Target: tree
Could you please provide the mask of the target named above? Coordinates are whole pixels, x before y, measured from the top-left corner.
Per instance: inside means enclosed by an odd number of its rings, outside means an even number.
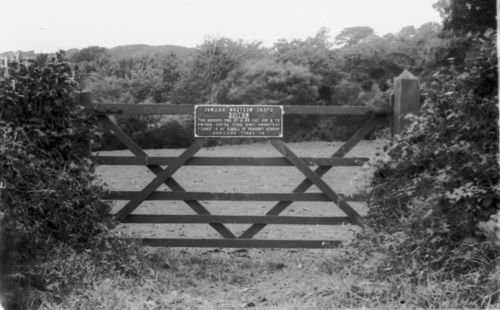
[[[77,52],[73,55],[71,60],[75,62],[88,62],[95,61],[101,58],[107,54],[107,49],[103,47],[95,46],[89,46],[91,47],[84,48]]]
[[[395,34],[387,34],[381,37],[374,35],[368,37],[351,46],[344,46],[338,50],[340,55],[345,59],[343,70],[350,75],[349,80],[357,82],[368,86],[375,81],[380,89],[384,91],[388,89],[391,80],[405,69],[410,70],[415,73],[427,76],[428,72],[432,72],[435,67],[437,60],[437,52],[444,47],[445,43],[443,39],[439,37],[441,29],[440,25],[436,23],[427,23],[417,28],[411,26],[405,27]]]
[[[403,41],[409,40],[407,41],[411,40],[416,33],[417,29],[413,26],[405,26],[407,27],[403,27],[397,34],[398,39],[401,40],[405,40]]]
[[[464,34],[468,32],[479,33],[483,33],[488,29],[497,29],[496,12],[497,14],[496,1],[494,0],[439,0],[434,6],[440,13],[444,20],[443,23],[445,30],[449,30],[458,33]]]
[[[273,55],[278,62],[286,64],[289,63],[299,66],[304,66],[312,73],[316,75],[318,86],[318,95],[323,104],[333,104],[332,99],[333,87],[344,77],[340,70],[342,61],[335,51],[331,49],[331,44],[329,41],[329,30],[322,27],[314,37],[310,37],[303,40],[293,40],[289,42],[285,40],[281,40],[275,43],[273,49]]]
[[[173,100],[173,93],[181,75],[179,67],[179,61],[176,55],[171,53],[165,57],[161,57],[159,68],[161,71],[161,81],[159,84],[153,85],[151,94],[155,102],[165,102]]]
[[[220,86],[217,93],[217,102],[228,104],[281,104],[285,105],[310,104],[316,101],[318,97],[318,82],[319,78],[306,67],[289,63],[284,64],[275,62],[271,59],[262,59],[260,60],[248,61],[231,72],[229,76]]]
[[[80,69],[82,69],[86,73],[94,72],[98,70],[102,67],[108,64],[110,60],[110,56],[106,48],[102,47],[94,46],[89,46],[91,47],[84,48],[77,52],[71,57],[71,61],[80,65]]]
[[[339,46],[351,46],[370,36],[374,34],[374,30],[370,27],[364,26],[358,26],[354,27],[348,27],[343,29],[335,38],[335,44]]]
[[[236,41],[226,38],[212,38],[207,40],[199,47],[196,55],[192,61],[188,64],[188,69],[181,76],[178,86],[176,90],[175,101],[181,103],[197,104],[204,103],[211,101],[212,93],[220,82],[227,78],[230,72],[236,68],[244,61],[262,57],[265,53],[260,47],[260,42],[247,43],[242,41]]]

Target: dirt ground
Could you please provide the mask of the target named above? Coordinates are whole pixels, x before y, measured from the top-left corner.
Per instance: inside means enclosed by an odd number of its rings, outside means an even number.
[[[169,279],[169,289],[161,303],[168,303],[172,309],[233,309],[254,307],[269,309],[329,309],[335,305],[335,300],[352,291],[353,280],[335,274],[330,266],[340,250],[336,249],[307,250],[301,249],[204,249],[173,248],[169,249],[150,249],[164,265]],[[186,166],[176,172],[173,177],[188,191],[288,193],[305,178],[295,167],[214,167]],[[269,225],[257,235],[256,239],[300,239],[349,240],[358,228],[351,225],[329,226]],[[217,238],[218,234],[207,225],[137,224],[122,224],[116,229],[125,235],[139,237],[194,238]],[[138,166],[99,166],[96,171],[112,190],[140,190],[155,177],[147,168]],[[369,167],[334,167],[323,178],[337,193],[349,195],[363,191],[368,183]],[[263,215],[275,202],[243,202],[201,201],[213,214],[242,215]],[[247,145],[225,146],[202,149],[196,156],[281,156],[269,143]],[[343,212],[331,203],[294,202],[282,215],[327,216],[342,216]],[[343,144],[339,142],[310,142],[306,143],[289,143],[289,147],[301,157],[328,157]],[[134,213],[170,214],[195,214],[184,202],[150,201],[142,204]],[[362,141],[346,157],[372,157],[381,151],[385,141]],[[146,152],[151,156],[176,156],[183,150],[152,150]],[[250,225],[227,225],[236,235],[241,233]],[[366,206],[360,202],[351,202],[352,206],[362,214],[366,214]],[[101,155],[127,155],[128,151],[100,152]],[[116,202],[113,208],[115,211],[126,202]],[[320,192],[314,186],[308,192]]]

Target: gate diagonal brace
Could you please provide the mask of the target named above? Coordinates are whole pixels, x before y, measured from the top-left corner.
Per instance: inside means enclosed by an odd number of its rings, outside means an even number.
[[[370,119],[347,141],[330,157],[343,157],[355,146],[370,132],[377,126],[385,121],[385,117],[379,117],[375,116]],[[268,225],[264,224],[254,224],[239,236],[240,239],[248,239],[252,238],[265,227]],[[291,205],[292,201],[280,201],[271,208],[265,215],[278,215]],[[293,193],[304,193],[313,183],[307,178],[300,183],[293,191]],[[322,166],[317,168],[314,172],[320,177],[330,170],[332,166]]]
[[[132,212],[146,199],[180,168],[185,163],[195,154],[202,148],[203,144],[200,140],[197,140],[176,159],[172,165],[170,165],[165,169],[154,179],[140,192],[136,196],[136,197],[129,201],[121,210],[116,213],[115,218],[120,221],[126,216]]]
[[[98,115],[99,119],[105,128],[117,137],[119,141],[123,143],[135,156],[140,156],[144,157],[149,156],[141,148],[106,115]],[[215,230],[224,238],[232,239],[237,237],[222,223],[210,223],[209,225]],[[200,215],[210,215],[210,213],[199,201],[193,200],[183,201],[194,211]],[[185,190],[174,178],[170,177],[164,181],[164,184],[174,191],[185,192]],[[157,176],[158,176],[163,172],[163,168],[158,165],[147,165],[145,166]]]
[[[362,227],[364,227],[363,220],[361,216],[342,198],[333,191],[329,185],[325,183],[317,173],[312,170],[297,156],[285,145],[283,141],[274,139],[270,143],[281,153],[300,171],[329,198],[350,218],[352,222],[357,224]]]

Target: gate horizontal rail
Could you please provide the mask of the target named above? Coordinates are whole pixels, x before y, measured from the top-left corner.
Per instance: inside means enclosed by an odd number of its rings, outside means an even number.
[[[178,192],[156,191],[144,200],[178,200],[187,201],[191,200],[214,201],[298,201],[321,202],[327,202],[332,200],[322,193],[235,193],[213,192]],[[102,198],[109,200],[130,200],[137,196],[140,192],[136,191],[111,191],[104,194]],[[343,200],[348,201],[365,201],[365,195],[361,194],[354,194],[356,195],[342,196]]]
[[[298,225],[329,225],[352,224],[352,221],[347,217],[319,217],[289,216],[266,216],[220,215],[188,215],[138,214],[132,214],[125,217],[122,221],[122,223],[145,223],[164,224],[171,223],[181,224],[185,223],[196,224],[222,223],[235,224],[252,224],[256,223],[263,224],[275,224]]]
[[[184,166],[294,166],[288,161],[281,157],[193,157],[185,163]],[[150,157],[142,156],[138,157],[128,156],[92,156],[91,158],[96,164],[105,165],[158,165],[162,166],[172,164],[177,157]],[[300,159],[310,166],[361,166],[369,160],[368,158],[360,157],[342,158],[344,157],[320,158],[305,157]]]
[[[153,114],[192,115],[194,112],[194,105],[188,105],[182,104],[178,105],[172,104],[94,104],[93,107],[97,113],[106,114],[130,114],[149,115]],[[392,115],[392,111],[391,107],[381,106],[320,106],[298,105],[283,106],[285,115],[382,115]]]
[[[289,240],[257,239],[189,239],[149,238],[137,239],[144,245],[154,247],[200,247],[233,248],[302,248],[307,249],[330,248],[334,248],[340,246],[343,241],[337,240]]]

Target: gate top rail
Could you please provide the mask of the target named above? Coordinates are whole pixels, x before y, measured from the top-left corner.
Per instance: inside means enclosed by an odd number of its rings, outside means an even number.
[[[131,114],[140,115],[163,114],[192,115],[194,112],[194,105],[184,104],[179,105],[175,104],[92,104],[92,105],[97,114]],[[388,115],[392,114],[392,108],[388,106],[373,107],[361,106],[320,106],[298,105],[285,105],[283,107],[285,115]]]

